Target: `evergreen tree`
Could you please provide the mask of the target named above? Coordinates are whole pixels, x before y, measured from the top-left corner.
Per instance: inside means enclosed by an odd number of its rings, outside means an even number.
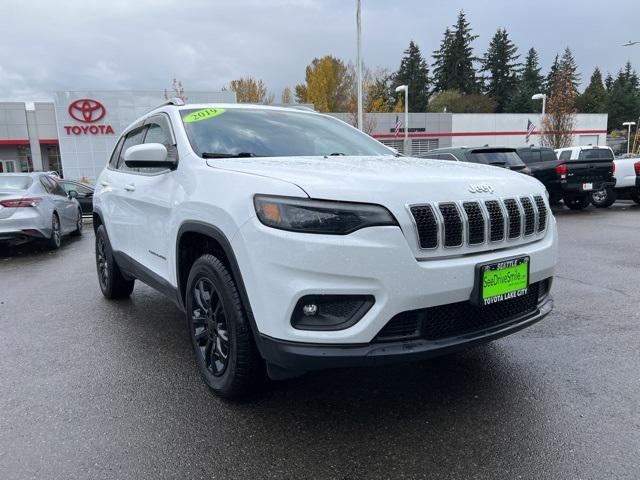
[[[402,58],[399,70],[395,74],[393,79],[392,90],[401,85],[407,85],[409,90],[409,112],[425,112],[428,104],[429,90],[428,66],[421,53],[418,45],[411,40],[409,46],[404,52],[404,57]]]
[[[566,48],[560,60],[559,64],[559,68],[566,72],[570,75],[571,82],[573,86],[574,91],[577,95],[578,91],[578,87],[580,83],[581,78],[578,72],[577,64],[569,47]]]
[[[507,108],[507,112],[518,113],[531,113],[540,111],[540,106],[538,101],[534,101],[530,98],[535,94],[540,93],[544,91],[544,80],[539,63],[539,58],[535,49],[531,48],[528,52],[525,60],[524,67],[518,78],[516,90],[510,99]]]
[[[636,121],[640,115],[640,93],[639,88],[640,82],[637,74],[628,61],[625,68],[619,72],[612,84],[609,92],[607,106],[609,123],[608,127],[610,130],[615,129],[622,128],[622,123],[628,121]]]
[[[556,56],[547,76],[544,83],[545,93],[550,96],[553,84],[559,68],[559,55],[556,54]]]
[[[603,83],[601,72],[598,67],[596,67],[591,77],[590,82],[583,94],[577,98],[577,107],[579,112],[586,113],[602,113],[606,111],[607,105],[607,92]]]
[[[509,38],[506,29],[498,29],[490,43],[488,49],[482,60],[482,71],[490,74],[484,92],[496,101],[496,112],[500,113],[504,112],[509,99],[514,93],[517,82],[517,69],[521,64],[517,62],[519,56],[517,53],[517,48]]]
[[[614,80],[612,75],[610,74],[612,73],[608,73],[604,83],[607,91],[607,93],[609,93],[613,85]]]
[[[463,94],[479,93],[479,84],[474,67],[474,62],[480,60],[473,56],[473,49],[472,44],[478,35],[472,35],[470,26],[463,11],[460,11],[457,21],[452,30],[447,27],[442,41],[440,50],[434,52],[434,91],[457,90]]]

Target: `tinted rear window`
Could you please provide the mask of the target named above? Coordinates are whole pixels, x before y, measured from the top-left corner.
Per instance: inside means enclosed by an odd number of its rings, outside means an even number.
[[[541,161],[545,162],[552,161],[557,161],[557,158],[555,153],[554,150],[550,149],[544,149],[546,150],[541,150],[540,155],[541,153]]]
[[[475,151],[470,153],[471,160],[475,163],[480,163],[499,166],[520,166],[524,165],[522,160],[515,151],[499,151],[484,150],[480,151]]]
[[[614,159],[613,153],[608,149],[603,148],[599,149],[591,149],[581,150],[578,157],[579,160],[594,160],[613,161]]]
[[[0,176],[0,190],[26,190],[31,186],[32,182],[32,178],[24,176],[14,176],[8,175],[6,176]]]

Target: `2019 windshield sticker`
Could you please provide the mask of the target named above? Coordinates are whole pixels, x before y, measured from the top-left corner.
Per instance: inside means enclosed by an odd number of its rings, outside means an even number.
[[[184,123],[191,123],[215,117],[222,114],[226,111],[221,108],[208,108],[200,110],[190,113],[183,118]]]

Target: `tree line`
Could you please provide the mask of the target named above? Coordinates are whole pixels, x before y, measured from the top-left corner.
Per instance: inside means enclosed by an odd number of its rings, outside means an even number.
[[[540,113],[541,103],[530,98],[537,93],[545,93],[548,98],[548,113],[559,107],[566,113],[609,113],[609,130],[620,128],[624,121],[635,121],[640,115],[640,81],[638,75],[629,62],[614,75],[608,73],[604,79],[601,70],[596,67],[584,91],[579,91],[581,76],[572,52],[569,47],[556,57],[548,72],[543,74],[538,53],[532,46],[523,57],[504,28],[498,28],[483,56],[476,56],[473,45],[478,36],[474,34],[465,13],[461,10],[455,24],[445,30],[439,48],[432,53],[433,62],[429,64],[416,42],[412,40],[403,54],[398,70],[391,72],[384,68],[363,69],[364,112],[399,112],[404,110],[403,98],[395,93],[396,86],[407,84],[409,88],[409,112],[491,113]],[[324,112],[351,112],[355,117],[356,101],[356,78],[354,65],[328,54],[314,60],[306,67],[304,82],[292,88],[286,87],[280,96],[281,103],[291,103],[294,99],[300,103],[312,103],[317,110]],[[262,81],[249,77],[232,81],[228,88],[236,92],[238,102],[271,103],[275,100]]]

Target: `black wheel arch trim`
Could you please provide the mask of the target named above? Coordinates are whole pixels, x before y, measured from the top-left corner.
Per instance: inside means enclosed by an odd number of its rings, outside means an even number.
[[[254,339],[260,353],[263,354],[262,336],[259,333],[251,305],[240,269],[230,241],[222,230],[210,224],[195,220],[190,220],[182,223],[178,230],[175,247],[176,275],[178,286],[177,293],[181,309],[185,311],[185,303],[180,286],[180,259],[179,248],[182,235],[189,233],[198,233],[210,237],[220,245],[226,256],[231,269],[231,273],[238,289],[242,305],[250,322]]]

